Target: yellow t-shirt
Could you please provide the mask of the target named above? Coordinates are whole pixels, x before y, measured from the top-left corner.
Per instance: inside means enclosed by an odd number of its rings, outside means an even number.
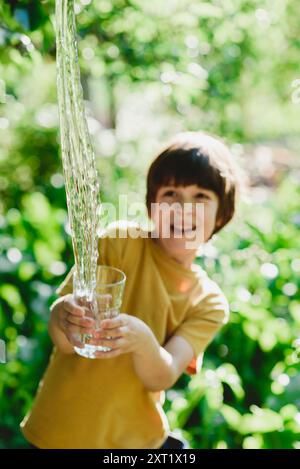
[[[63,354],[55,346],[50,361],[40,385],[32,408],[21,424],[21,430],[28,441],[40,448],[86,448],[119,449],[159,448],[167,437],[169,430],[168,422],[162,407],[164,400],[164,392],[149,392],[134,371],[130,352],[107,360],[85,358],[75,354]],[[98,263],[117,267],[124,271],[127,276],[121,312],[139,317],[151,328],[161,347],[174,335],[184,337],[193,347],[195,357],[185,372],[194,374],[200,366],[203,352],[218,330],[228,319],[229,312],[227,300],[220,289],[199,266],[195,265],[189,270],[170,257],[147,232],[129,223],[111,224],[99,237],[99,254]],[[72,269],[57,291],[60,296],[72,292]],[[129,231],[134,237],[127,237]]]

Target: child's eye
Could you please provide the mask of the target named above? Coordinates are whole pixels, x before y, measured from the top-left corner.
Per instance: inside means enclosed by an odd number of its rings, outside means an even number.
[[[196,194],[196,197],[199,198],[209,200],[209,196],[206,194],[199,192],[201,193]]]
[[[168,191],[167,191],[163,194],[166,196],[171,196],[171,197],[175,195],[176,195],[175,191],[170,190]]]

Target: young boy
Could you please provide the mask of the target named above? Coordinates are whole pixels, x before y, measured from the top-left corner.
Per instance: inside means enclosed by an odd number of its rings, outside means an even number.
[[[201,132],[188,132],[178,135],[172,143],[160,153],[150,166],[147,179],[147,209],[155,224],[155,230],[147,233],[136,227],[139,236],[129,237],[129,226],[117,225],[116,237],[111,236],[112,230],[110,225],[99,239],[99,264],[115,266],[124,271],[127,277],[121,313],[117,318],[104,320],[93,339],[97,344],[111,347],[110,352],[99,352],[97,360],[85,359],[74,352],[74,345],[81,346],[74,339],[74,333],[92,333],[94,323],[75,302],[72,293],[72,269],[57,291],[61,297],[52,305],[49,332],[55,347],[31,410],[21,424],[22,432],[29,442],[39,448],[76,448],[131,449],[168,447],[169,425],[163,410],[164,390],[171,388],[183,372],[194,374],[200,369],[204,350],[218,331],[228,320],[229,313],[228,304],[221,290],[194,261],[199,246],[228,223],[234,214],[237,183],[236,171],[230,152],[222,142],[215,138]],[[183,231],[175,211],[188,203],[189,213],[188,230]],[[158,211],[161,205],[171,210]],[[205,211],[195,211],[199,204]],[[168,236],[163,235],[167,227],[170,232]]]

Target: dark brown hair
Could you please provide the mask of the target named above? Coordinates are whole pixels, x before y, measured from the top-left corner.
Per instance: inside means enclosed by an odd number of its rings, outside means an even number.
[[[220,139],[208,134],[201,132],[185,132],[177,135],[173,141],[158,154],[149,167],[147,178],[147,186],[146,203],[149,216],[151,212],[151,203],[155,202],[157,192],[160,187],[168,185],[185,186],[194,184],[212,191],[218,196],[219,203],[215,228],[213,234],[225,226],[232,218],[235,212],[236,196],[239,183],[238,168],[231,153],[228,148]]]

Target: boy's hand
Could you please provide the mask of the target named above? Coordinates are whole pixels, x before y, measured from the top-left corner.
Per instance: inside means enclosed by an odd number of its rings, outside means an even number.
[[[80,334],[94,334],[95,320],[86,316],[88,309],[81,306],[76,303],[75,298],[73,294],[69,294],[62,297],[60,301],[56,303],[52,310],[52,315],[54,316],[56,324],[65,335],[70,343],[74,346],[80,347],[80,348],[84,347],[80,340]]]
[[[121,313],[117,317],[109,319],[102,320],[100,325],[101,329],[94,333],[94,344],[109,347],[113,350],[105,352],[96,352],[97,358],[109,358],[130,352],[137,353],[146,346],[153,337],[153,334],[149,326],[137,317]]]

